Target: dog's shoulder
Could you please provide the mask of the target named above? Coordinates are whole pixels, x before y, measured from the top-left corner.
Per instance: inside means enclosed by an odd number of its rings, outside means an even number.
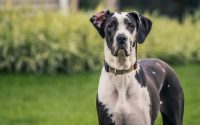
[[[161,86],[162,83],[164,82],[166,74],[166,66],[167,64],[163,61],[159,59],[153,58],[147,58],[149,59],[145,59],[138,61],[139,66],[142,68],[146,77],[149,85],[151,84],[157,88],[159,90]]]
[[[161,60],[156,58],[146,58],[148,59],[143,59],[138,61],[138,63],[144,70],[145,71],[148,73],[154,74],[155,76],[156,72],[158,74],[162,73],[161,74],[165,73],[166,66],[167,67],[169,67],[168,64]]]
[[[157,76],[158,78],[159,76],[160,75],[164,75],[169,74],[173,73],[171,74],[176,74],[174,69],[169,65],[167,63],[160,59],[154,58],[146,58],[148,59],[143,59],[138,61],[138,63],[144,70],[147,74],[152,74]]]
[[[155,64],[158,63],[162,64],[165,63],[163,60],[156,58],[147,58],[139,60],[138,59],[138,63],[142,65],[148,64],[149,65]]]

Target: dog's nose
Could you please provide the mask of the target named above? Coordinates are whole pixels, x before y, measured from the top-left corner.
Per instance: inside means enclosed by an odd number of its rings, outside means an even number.
[[[127,39],[127,37],[123,34],[119,34],[116,39],[117,39],[118,44],[120,45],[124,45]]]

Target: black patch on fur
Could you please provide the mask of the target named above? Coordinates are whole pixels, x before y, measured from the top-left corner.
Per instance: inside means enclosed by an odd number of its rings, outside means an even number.
[[[105,37],[108,48],[111,49],[112,52],[112,47],[114,40],[115,39],[113,39],[116,32],[119,24],[118,23],[117,18],[115,17],[110,16],[106,21],[105,24],[105,30],[104,28],[105,33]]]
[[[133,47],[137,46],[136,45],[136,42],[134,40],[132,46]],[[136,47],[136,49],[137,49],[137,48]],[[136,52],[136,54],[137,54],[137,53]]]
[[[137,24],[137,32],[136,39],[139,44],[142,44],[144,42],[150,31],[152,26],[152,24],[151,20],[140,14],[136,12],[130,12],[132,13],[128,13],[129,17],[130,17],[134,18]]]
[[[170,68],[167,64],[160,60],[156,59],[146,59],[140,61],[139,64],[145,73],[147,80],[147,84],[146,84],[148,89],[151,101],[151,113],[150,111],[151,117],[151,124],[153,125],[158,113],[159,108],[163,118],[163,124],[166,125],[182,125],[183,118],[184,104],[184,98],[183,91],[180,85],[178,78],[172,68]],[[159,99],[163,102],[161,105]],[[162,68],[164,68],[165,72],[162,71]],[[158,62],[162,66],[157,65]],[[154,75],[152,72],[153,70],[155,73]],[[170,87],[166,87],[169,85],[170,83]]]
[[[145,87],[146,85],[146,80],[145,75],[142,69],[140,67],[139,71],[136,71],[136,73],[135,77],[137,81],[138,81],[141,86],[141,87]]]
[[[161,110],[160,110],[162,115],[163,121],[166,125],[174,125],[174,124],[178,125],[182,125],[183,121],[184,103],[184,96],[183,91],[180,85],[178,78],[173,70],[167,66],[167,67],[165,70],[167,74],[166,75],[165,82],[164,80],[163,86],[160,92],[160,98],[162,102],[163,102],[161,106]],[[170,87],[167,86],[170,84]]]
[[[98,96],[97,94],[96,102],[96,106],[97,110],[98,118],[99,125],[115,125],[112,121],[111,117],[113,116],[111,115],[108,114],[108,109],[104,107],[106,106],[102,104],[103,103],[98,100]]]
[[[126,28],[129,32],[134,33],[132,32],[136,29],[137,25],[136,21],[133,17],[128,14],[127,16],[128,18],[129,19],[125,18],[124,20],[125,26],[126,24]]]
[[[151,101],[150,107],[150,111],[151,121],[151,125],[153,125],[154,121],[155,121],[158,114],[158,112],[160,108],[159,104],[160,100],[159,99],[159,95],[157,89],[155,87],[148,84],[147,85],[147,86],[150,98],[150,103]]]

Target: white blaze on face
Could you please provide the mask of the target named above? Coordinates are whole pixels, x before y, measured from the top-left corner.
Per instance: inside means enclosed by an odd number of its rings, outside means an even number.
[[[117,30],[114,36],[114,39],[113,46],[116,50],[117,48],[117,42],[116,37],[120,34],[124,34],[127,38],[126,44],[129,55],[131,52],[131,50],[130,49],[133,43],[132,43],[135,39],[136,31],[134,30],[132,34],[126,27],[127,27],[127,26],[124,21],[124,19],[128,19],[130,21],[127,15],[129,13],[125,12],[121,12],[123,13],[118,14],[120,13],[116,13],[112,16],[117,18],[118,25]]]

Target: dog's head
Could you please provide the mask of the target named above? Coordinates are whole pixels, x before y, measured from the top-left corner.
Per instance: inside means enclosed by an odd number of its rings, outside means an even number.
[[[136,12],[137,11],[131,12],[126,12],[116,13],[118,12],[111,13],[110,11],[106,10],[107,11],[102,11],[91,17],[90,20],[99,33],[102,38],[106,41],[108,47],[111,51],[112,55],[116,57],[118,56],[118,54],[122,52],[127,57],[130,55],[132,50],[136,45],[138,43],[140,44],[144,42],[151,29],[152,24],[151,20]]]

